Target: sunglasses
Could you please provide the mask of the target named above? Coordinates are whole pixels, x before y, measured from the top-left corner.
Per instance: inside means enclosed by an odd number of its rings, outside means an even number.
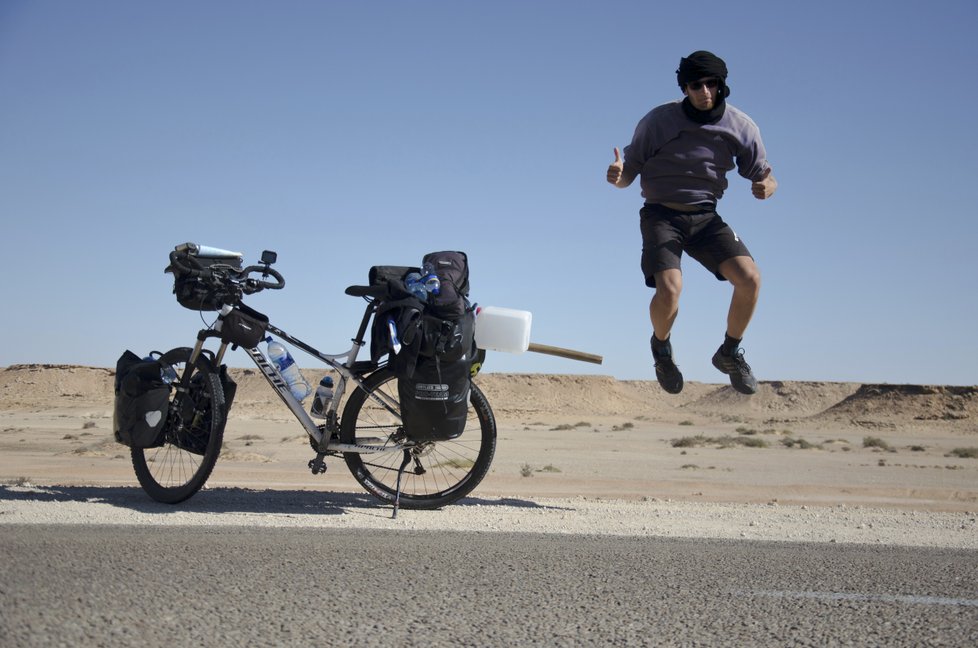
[[[703,81],[698,81],[690,82],[686,85],[690,90],[699,91],[705,86],[709,89],[716,89],[719,84],[719,80],[714,78]]]

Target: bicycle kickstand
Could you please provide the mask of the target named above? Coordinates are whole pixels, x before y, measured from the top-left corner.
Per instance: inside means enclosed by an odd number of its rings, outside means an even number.
[[[405,449],[404,452],[404,458],[399,469],[397,479],[393,514],[391,519],[396,519],[398,514],[401,489],[401,482],[404,471],[411,461],[411,455],[409,451]]]

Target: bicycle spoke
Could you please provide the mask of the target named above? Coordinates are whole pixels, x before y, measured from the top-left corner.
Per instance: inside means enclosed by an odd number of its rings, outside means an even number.
[[[406,508],[434,508],[451,503],[471,491],[488,471],[495,448],[495,423],[485,398],[473,384],[470,397],[471,403],[469,416],[463,433],[457,439],[424,443],[408,448],[413,458],[401,478],[401,505]],[[341,435],[345,443],[376,434],[379,429],[396,443],[408,442],[397,416],[377,405],[364,391],[344,408]],[[384,501],[393,501],[403,454],[398,451],[385,456],[344,453],[347,463],[355,478],[370,492]],[[367,386],[374,394],[381,393],[396,403],[397,382],[391,371],[381,370],[368,379]]]

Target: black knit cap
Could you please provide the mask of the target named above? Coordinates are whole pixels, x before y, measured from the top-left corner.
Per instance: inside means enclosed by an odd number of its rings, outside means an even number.
[[[679,67],[676,71],[678,84],[683,89],[687,83],[707,77],[716,77],[720,79],[725,90],[723,97],[729,96],[729,89],[726,85],[725,80],[728,74],[727,66],[723,60],[709,51],[700,50],[692,53],[687,57],[681,58]]]

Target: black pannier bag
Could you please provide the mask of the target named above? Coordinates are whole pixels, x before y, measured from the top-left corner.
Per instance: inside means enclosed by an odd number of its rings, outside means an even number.
[[[173,291],[179,304],[188,309],[200,311],[212,311],[219,310],[221,306],[219,298],[213,291],[213,287],[197,278],[190,275],[171,265],[163,271],[174,274],[174,284]],[[194,256],[193,260],[203,268],[223,270],[237,272],[242,270],[242,257],[202,257]]]
[[[170,388],[162,379],[162,364],[157,360],[144,360],[130,351],[126,351],[118,360],[116,368],[113,425],[115,439],[124,445],[135,448],[148,448],[162,445],[162,433],[164,429],[168,412]]]
[[[402,418],[407,436],[416,441],[435,441],[452,439],[462,434],[467,417],[472,364],[476,351],[474,341],[474,312],[467,299],[469,288],[467,256],[462,252],[433,252],[424,256],[423,263],[431,263],[440,281],[439,295],[429,295],[426,304],[407,291],[404,280],[410,272],[420,272],[420,268],[407,266],[373,266],[369,273],[370,285],[385,285],[387,293],[379,299],[371,331],[371,360],[376,363],[387,354],[389,365],[397,377]],[[392,330],[396,332],[397,340],[391,338]]]
[[[416,441],[442,441],[458,438],[464,431],[467,420],[473,356],[475,351],[474,338],[474,313],[468,309],[457,321],[444,320],[428,315],[423,316],[419,334],[420,348],[415,364],[407,372],[395,362],[395,371],[398,375],[398,388],[402,419],[407,436]]]
[[[219,369],[219,374],[220,380],[224,394],[224,407],[225,421],[227,413],[230,411],[235,396],[237,387],[236,383],[230,376],[226,365],[221,365]],[[192,354],[192,349],[188,347],[183,348],[175,348],[160,356],[160,362],[164,367],[185,362]],[[267,326],[267,317],[264,322]],[[176,376],[175,379],[180,378],[180,376]]]
[[[409,346],[413,343],[413,336],[418,329],[425,305],[407,290],[403,279],[412,272],[419,272],[421,268],[406,266],[372,266],[368,277],[370,286],[384,286],[387,292],[378,301],[371,330],[371,359],[374,364],[378,363],[383,356],[388,355],[392,363],[395,357],[394,342],[390,337],[391,323],[398,333],[398,343],[407,338]]]

